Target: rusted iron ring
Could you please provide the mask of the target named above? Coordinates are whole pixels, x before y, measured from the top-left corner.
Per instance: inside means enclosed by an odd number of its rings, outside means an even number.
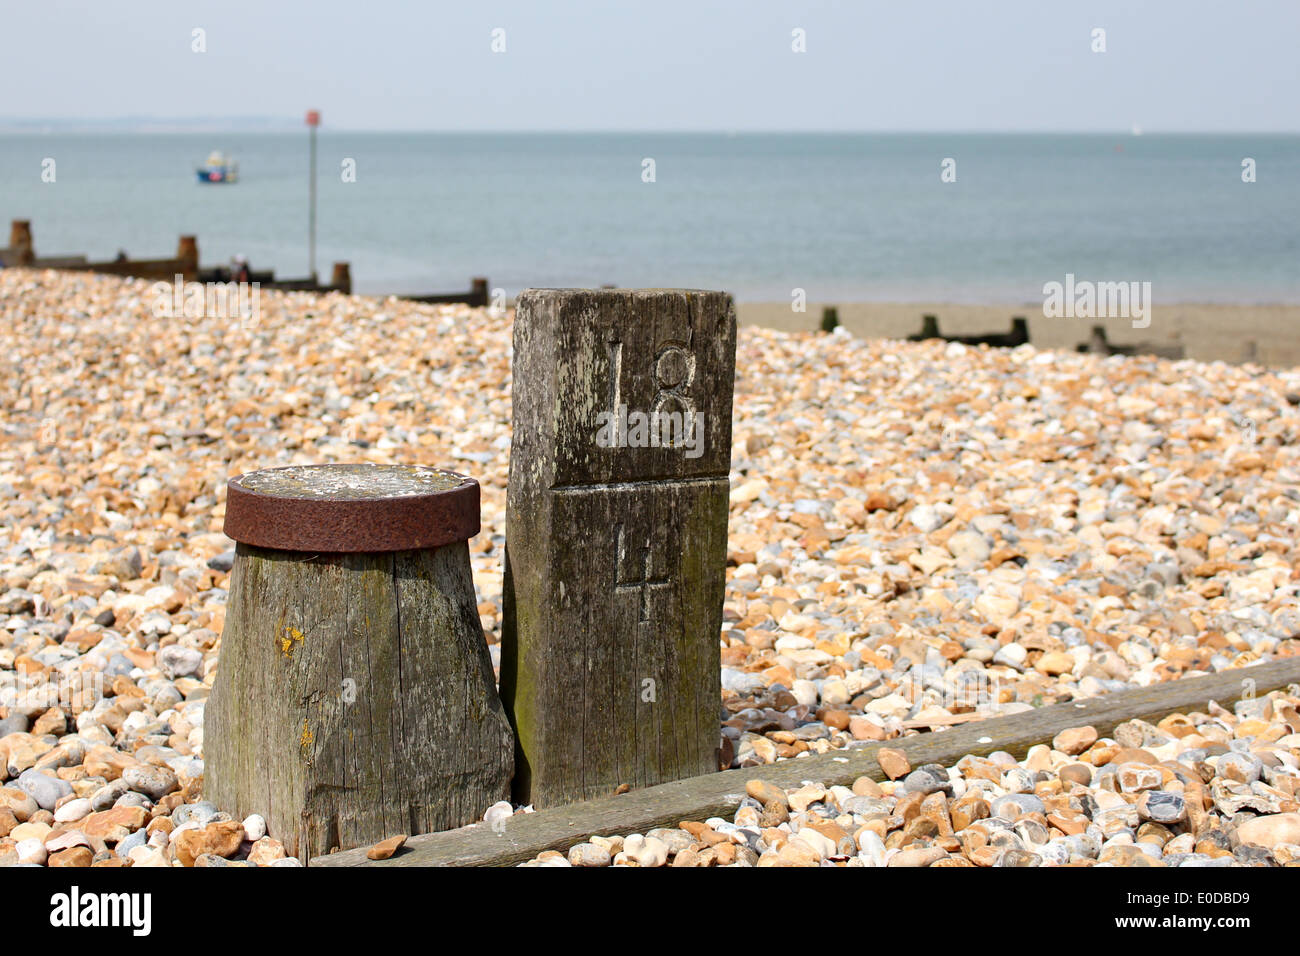
[[[239,542],[269,549],[339,553],[384,552],[433,548],[469,539],[480,531],[480,488],[476,480],[453,472],[419,465],[326,464],[265,469],[236,476],[228,480],[224,533]]]

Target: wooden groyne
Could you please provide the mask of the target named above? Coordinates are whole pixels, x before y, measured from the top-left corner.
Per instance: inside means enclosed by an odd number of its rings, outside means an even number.
[[[1181,359],[1185,357],[1185,348],[1181,343],[1165,344],[1143,341],[1130,345],[1125,345],[1109,342],[1104,325],[1095,325],[1091,328],[1089,341],[1076,345],[1076,352],[1104,355],[1149,355],[1160,358]],[[1252,354],[1247,360],[1253,360]]]
[[[411,301],[429,304],[464,304],[476,307],[487,307],[489,300],[488,278],[483,277],[476,277],[471,280],[471,289],[465,292],[442,294],[410,295],[399,297]]]
[[[199,277],[198,248],[196,237],[183,235],[179,239],[175,256],[168,258],[146,259],[131,259],[123,253],[113,260],[93,261],[80,254],[41,256],[36,254],[30,220],[12,220],[8,247],[0,249],[0,264],[9,267],[47,268],[91,272],[147,279],[173,279],[178,273],[188,281]]]
[[[937,316],[925,313],[922,317],[922,327],[917,333],[907,336],[907,340],[915,342],[937,339],[971,346],[986,345],[991,347],[1012,348],[1031,342],[1027,318],[1013,316],[1011,328],[1008,333],[988,333],[964,336],[943,334],[940,330]],[[1076,352],[1108,356],[1113,355],[1139,356],[1148,355],[1159,358],[1180,359],[1185,358],[1185,347],[1180,343],[1165,344],[1148,341],[1121,345],[1108,340],[1105,326],[1095,325],[1091,327],[1089,340],[1076,346]],[[824,316],[823,331],[830,331]]]
[[[0,248],[0,266],[80,271],[144,279],[172,281],[179,274],[185,282],[230,282],[236,278],[229,266],[200,267],[197,236],[182,235],[179,239],[175,256],[169,258],[135,259],[123,253],[113,260],[93,261],[81,254],[42,256],[36,254],[31,220],[12,220],[8,247]],[[321,283],[315,275],[302,278],[277,278],[273,270],[255,270],[248,273],[247,281],[258,283],[263,290],[352,293],[352,280],[349,262],[334,262],[329,283]],[[489,302],[488,278],[475,277],[468,291],[407,296],[401,298],[429,304],[463,304],[484,308]]]
[[[918,333],[908,336],[908,341],[923,341],[931,339],[940,339],[965,345],[976,346],[983,344],[993,347],[1012,348],[1030,342],[1027,319],[1023,317],[1013,317],[1011,328],[1008,333],[988,333],[965,336],[945,335],[940,332],[937,316],[928,314],[923,316],[921,329]]]

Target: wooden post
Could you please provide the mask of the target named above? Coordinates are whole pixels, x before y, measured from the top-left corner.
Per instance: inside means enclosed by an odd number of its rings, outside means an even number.
[[[461,475],[415,466],[325,465],[269,469],[235,477],[228,486],[225,532],[238,542],[216,680],[207,711],[205,795],[223,809],[242,815],[259,812],[289,853],[305,857],[395,836],[446,829],[479,820],[489,805],[508,796],[513,764],[513,738],[495,687],[471,577],[467,542],[479,529],[479,487]]]
[[[726,553],[736,312],[730,296],[719,292],[670,290],[527,290],[517,299],[513,368],[513,432],[509,475],[501,689],[517,735],[515,799],[541,807],[611,794],[620,784],[641,787],[718,770],[720,698],[719,643]]]
[[[1029,330],[1026,317],[1012,317],[1012,328],[1009,334],[1008,344],[1012,347],[1030,342]]]
[[[826,333],[831,333],[840,325],[837,307],[832,306],[828,306],[823,309],[821,324],[821,330]]]
[[[1095,354],[1108,356],[1112,353],[1104,325],[1092,325],[1090,331],[1090,338],[1086,344],[1079,347],[1080,351],[1084,351]]]
[[[31,266],[34,261],[34,248],[30,220],[12,220],[9,244],[9,250],[13,257],[12,264],[16,266]]]
[[[489,294],[488,279],[485,277],[475,277],[471,279],[471,286],[468,304],[475,307],[487,307],[489,300]]]
[[[333,266],[331,282],[331,288],[344,294],[351,294],[350,264],[347,262],[334,262]]]
[[[196,279],[199,266],[199,256],[196,236],[190,235],[181,235],[178,242],[177,256],[180,270],[187,280]]]

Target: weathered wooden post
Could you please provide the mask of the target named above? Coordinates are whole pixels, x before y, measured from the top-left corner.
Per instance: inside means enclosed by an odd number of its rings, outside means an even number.
[[[489,285],[487,277],[473,277],[471,280],[471,286],[467,303],[474,307],[487,307],[489,300]]]
[[[454,828],[478,820],[489,805],[508,796],[513,764],[513,737],[495,687],[472,584],[467,540],[479,531],[479,486],[470,478],[421,466],[325,465],[260,470],[230,479],[224,531],[238,542],[216,680],[207,712],[205,795],[226,811],[261,814],[289,852],[306,857],[404,834]]]
[[[513,367],[513,432],[509,476],[501,690],[517,734],[515,800],[544,806],[611,794],[620,784],[640,787],[718,770],[720,691],[719,641],[725,574],[736,319],[731,297],[721,292],[669,290],[527,290],[517,299]]]
[[[347,262],[333,262],[332,273],[330,286],[332,290],[347,294],[351,294],[350,264]]]
[[[9,251],[12,257],[11,264],[17,266],[31,266],[34,261],[34,247],[30,220],[12,220],[9,244]]]
[[[1077,345],[1077,351],[1107,356],[1111,354],[1111,350],[1104,325],[1092,325],[1088,342]]]
[[[188,281],[197,277],[199,265],[199,255],[197,241],[197,237],[192,235],[183,235],[179,237],[177,252],[178,268]]]
[[[1012,327],[1007,340],[1007,346],[1012,347],[1028,343],[1031,340],[1026,317],[1017,316],[1012,318]]]

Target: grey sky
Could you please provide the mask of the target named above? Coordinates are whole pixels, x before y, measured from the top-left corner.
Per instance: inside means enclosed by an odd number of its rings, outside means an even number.
[[[328,127],[356,129],[1031,130],[1300,131],[1300,76],[1294,51],[1300,32],[1298,0],[1130,0],[1089,4],[1048,0],[820,0],[526,0],[477,2],[341,0],[294,3],[259,0],[5,3],[0,11],[0,58],[6,75],[2,117],[89,120],[126,116],[277,116],[296,123],[306,107],[318,106]],[[191,30],[205,28],[207,53],[191,53]],[[791,52],[791,30],[806,29],[807,53]],[[1091,52],[1094,27],[1106,29],[1107,53]],[[505,29],[506,53],[491,52],[492,29]]]

